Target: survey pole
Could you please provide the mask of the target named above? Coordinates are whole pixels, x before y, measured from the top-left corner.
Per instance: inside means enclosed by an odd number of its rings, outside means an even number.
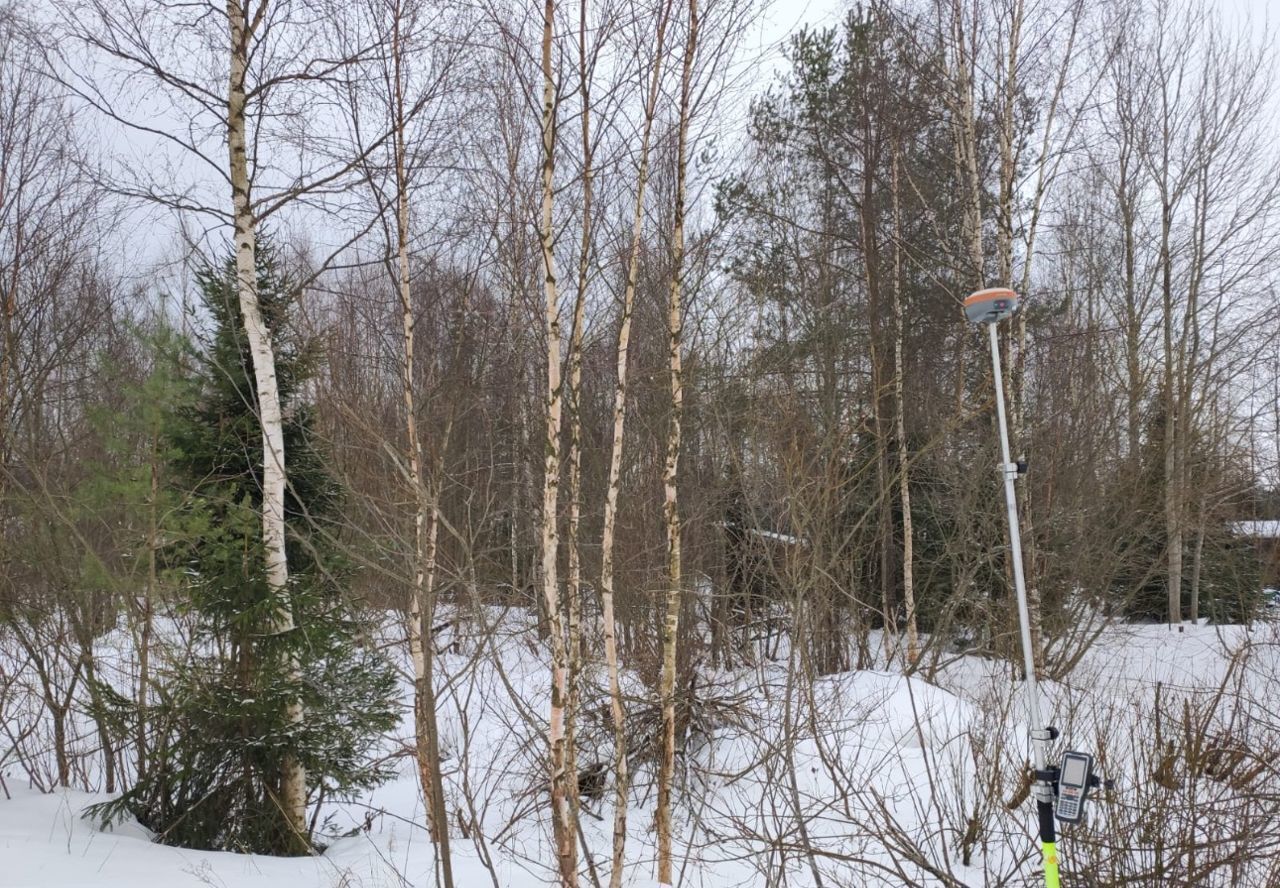
[[[994,288],[976,292],[965,300],[965,311],[970,320],[986,324],[988,330],[1000,443],[999,471],[1003,481],[1009,534],[1010,551],[1019,621],[1024,670],[1024,691],[1034,762],[1032,791],[1036,800],[1046,888],[1060,888],[1054,813],[1054,781],[1048,765],[1048,747],[1055,734],[1044,719],[1036,674],[1023,562],[1015,483],[1020,474],[1020,466],[1011,459],[998,334],[998,321],[1012,315],[1018,304],[1017,293],[1005,288]]]

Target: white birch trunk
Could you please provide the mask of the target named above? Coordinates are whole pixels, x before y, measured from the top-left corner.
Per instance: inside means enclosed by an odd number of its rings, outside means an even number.
[[[680,607],[682,594],[681,530],[678,497],[678,478],[683,392],[682,362],[683,290],[687,150],[692,72],[697,43],[699,18],[697,0],[688,0],[689,28],[683,62],[677,144],[677,173],[672,245],[672,274],[668,305],[669,367],[671,406],[664,472],[664,513],[667,535],[667,561],[668,581],[662,645],[662,664],[659,692],[661,711],[661,747],[656,811],[658,870],[658,883],[674,886],[671,815],[676,737],[675,688]]]
[[[578,271],[568,358],[569,441],[567,459],[568,511],[566,527],[568,558],[566,593],[568,624],[568,674],[569,687],[566,718],[567,771],[571,776],[568,786],[575,822],[581,810],[577,776],[579,772],[576,755],[576,717],[580,696],[580,679],[583,653],[580,525],[581,521],[581,456],[582,434],[581,409],[582,359],[587,284],[589,279],[592,240],[593,158],[590,123],[591,117],[590,81],[587,64],[587,0],[581,0],[579,12],[579,90],[581,98],[581,133],[583,154],[581,235],[579,244]]]
[[[1162,323],[1165,354],[1164,359],[1164,504],[1165,529],[1167,536],[1167,583],[1169,624],[1182,628],[1181,595],[1183,558],[1178,441],[1183,432],[1181,419],[1178,415],[1180,376],[1175,367],[1180,357],[1180,345],[1176,346],[1173,334],[1173,309],[1171,240],[1172,210],[1166,195],[1162,212],[1161,249],[1163,306]]]
[[[645,197],[649,174],[649,147],[659,88],[665,35],[669,17],[670,1],[661,8],[657,26],[656,49],[644,110],[636,196],[627,274],[616,352],[616,378],[613,414],[613,435],[603,517],[601,575],[600,585],[605,652],[614,735],[615,808],[610,879],[610,888],[621,888],[627,825],[629,782],[626,727],[620,683],[614,600],[614,546],[627,406],[629,340],[637,282]]]
[[[904,608],[906,612],[906,628],[907,642],[906,667],[912,669],[919,659],[919,644],[913,578],[914,542],[910,489],[910,462],[905,431],[904,371],[903,362],[904,338],[901,287],[902,280],[901,253],[902,236],[900,207],[898,147],[895,143],[892,159],[891,180],[893,210],[894,248],[893,312],[895,341],[894,354],[895,432],[898,444],[899,468],[899,493],[903,517],[903,550],[902,559]]]
[[[442,782],[434,684],[434,653],[429,638],[434,616],[434,587],[438,530],[438,496],[429,495],[421,472],[422,448],[418,433],[416,401],[413,376],[415,336],[408,251],[410,218],[406,156],[403,68],[403,47],[400,30],[402,10],[398,2],[393,12],[392,55],[394,85],[394,144],[397,193],[397,280],[402,316],[402,382],[406,432],[406,461],[414,502],[414,561],[409,624],[409,645],[414,674],[414,698],[416,753],[420,783],[426,805],[430,834],[435,844],[444,888],[453,887],[447,813]]]
[[[602,535],[601,590],[603,633],[610,699],[610,708],[614,731],[614,757],[615,803],[612,861],[610,882],[611,888],[620,888],[621,884],[626,832],[628,788],[629,784],[626,729],[620,684],[613,583],[614,563],[614,541],[625,417],[627,351],[629,343],[630,312],[624,307],[623,325],[618,339],[617,384],[615,392],[614,423],[609,482],[607,487]]]
[[[954,0],[952,23],[954,82],[955,93],[952,102],[955,162],[964,187],[963,214],[963,229],[968,250],[969,270],[978,288],[984,284],[984,256],[981,221],[981,188],[977,158],[977,139],[972,76],[972,60],[964,27],[963,14],[959,0]]]
[[[568,888],[578,885],[573,815],[568,784],[577,776],[569,774],[565,709],[568,695],[568,670],[566,642],[561,615],[557,558],[559,540],[557,523],[562,407],[559,295],[554,259],[553,203],[554,153],[557,102],[552,66],[552,43],[555,0],[545,0],[542,46],[543,99],[542,130],[541,213],[539,236],[544,277],[547,368],[545,414],[543,503],[541,513],[541,580],[551,646],[552,685],[548,737],[550,752],[550,785],[555,852],[562,885]]]
[[[252,28],[257,26],[266,10],[260,9],[254,22],[247,22],[243,0],[228,0],[227,9],[230,32],[230,66],[227,127],[229,155],[229,174],[233,196],[235,264],[238,297],[246,336],[252,357],[263,445],[263,534],[266,580],[271,591],[281,599],[275,618],[274,632],[281,634],[294,630],[294,620],[287,590],[288,578],[284,507],[286,478],[282,417],[273,346],[260,310],[256,283],[256,223],[250,203],[250,185],[246,148],[245,79]],[[279,801],[285,817],[301,848],[309,844],[306,835],[306,772],[300,762],[288,756],[280,776]],[[301,701],[288,704],[285,718],[289,724],[300,724],[304,717]],[[299,678],[299,665],[294,657],[284,665],[291,679]]]

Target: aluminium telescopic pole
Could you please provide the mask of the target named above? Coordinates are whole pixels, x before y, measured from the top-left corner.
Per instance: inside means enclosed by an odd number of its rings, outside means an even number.
[[[1053,806],[1053,785],[1046,776],[1049,744],[1052,736],[1042,716],[1041,701],[1036,676],[1029,613],[1025,585],[1019,522],[1015,489],[1019,466],[1011,460],[996,319],[987,324],[988,328],[1002,460],[999,468],[1003,477],[1009,532],[1010,549],[1019,619],[1025,674],[1024,687],[1034,762],[1033,789],[1037,805],[1046,888],[1060,888]]]

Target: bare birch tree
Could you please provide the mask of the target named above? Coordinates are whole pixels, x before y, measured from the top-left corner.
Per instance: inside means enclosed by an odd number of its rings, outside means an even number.
[[[274,630],[282,635],[295,629],[292,609],[288,600],[288,575],[284,515],[286,476],[282,415],[272,342],[263,318],[257,291],[257,220],[250,204],[250,184],[246,138],[246,77],[251,47],[266,10],[265,1],[254,10],[240,0],[227,0],[227,14],[230,42],[230,56],[227,110],[228,173],[232,191],[236,284],[243,324],[252,357],[263,445],[262,514],[267,583],[273,594],[279,597]],[[290,756],[284,763],[280,787],[281,806],[287,822],[298,837],[306,835],[306,772],[300,761]],[[292,724],[300,724],[304,717],[302,702],[298,699],[288,704],[287,719]],[[299,666],[293,657],[286,666],[290,681],[298,680]]]
[[[891,187],[894,259],[892,298],[894,330],[894,357],[893,384],[895,400],[895,433],[898,449],[899,497],[902,511],[903,531],[902,569],[903,585],[903,599],[906,621],[906,668],[914,668],[920,656],[914,580],[914,532],[911,508],[910,481],[910,461],[905,428],[905,394],[903,360],[902,254],[903,250],[900,197],[899,162],[900,147],[895,140],[891,160]]]
[[[661,744],[657,796],[658,883],[673,886],[671,809],[675,766],[676,724],[675,691],[679,621],[683,590],[679,501],[679,465],[684,387],[682,359],[683,338],[686,195],[688,172],[688,141],[694,59],[698,49],[699,21],[698,0],[688,0],[687,36],[684,46],[677,128],[675,197],[671,246],[671,278],[667,305],[668,373],[671,400],[663,477],[667,559],[667,581],[662,643],[662,665],[659,689],[661,713]]]
[[[659,8],[654,51],[644,101],[635,196],[627,267],[616,347],[616,374],[612,420],[612,441],[603,515],[600,586],[605,654],[609,686],[610,710],[614,731],[614,820],[610,888],[621,888],[626,837],[629,782],[627,751],[628,740],[620,679],[614,585],[615,537],[628,401],[628,378],[631,332],[642,242],[645,199],[649,177],[651,136],[660,91],[665,38],[673,0],[665,0]]]
[[[541,211],[538,231],[544,284],[545,309],[543,329],[546,353],[546,370],[543,498],[540,515],[541,537],[541,582],[551,647],[551,698],[548,734],[553,835],[561,883],[567,888],[577,885],[576,828],[573,818],[570,781],[577,780],[569,771],[570,756],[567,749],[566,708],[568,701],[569,656],[561,612],[561,597],[558,579],[558,495],[560,479],[560,436],[562,423],[561,346],[559,290],[555,261],[554,200],[555,151],[559,100],[553,63],[555,0],[545,0],[541,48],[543,99],[542,116]]]
[[[434,622],[439,524],[439,470],[432,473],[430,490],[422,471],[423,448],[419,438],[414,372],[415,364],[415,319],[412,297],[409,253],[410,237],[410,190],[406,130],[410,120],[406,107],[406,30],[413,31],[420,9],[407,9],[403,0],[394,0],[389,11],[391,18],[391,91],[396,204],[396,279],[402,319],[402,373],[406,469],[415,505],[413,523],[413,573],[409,625],[409,646],[414,672],[414,705],[419,778],[427,809],[431,836],[436,845],[444,887],[452,888],[453,880],[447,811],[444,796],[434,682],[434,655],[430,632]],[[438,448],[441,461],[447,448],[447,440]]]
[[[578,15],[578,81],[580,101],[582,172],[581,229],[568,356],[569,370],[567,389],[569,427],[566,460],[568,511],[566,523],[567,572],[565,589],[569,667],[566,723],[567,771],[575,776],[570,785],[570,800],[577,818],[581,803],[577,779],[576,718],[580,694],[583,638],[582,633],[582,569],[581,544],[582,476],[582,355],[585,330],[587,292],[591,274],[593,251],[594,144],[591,127],[591,91],[594,57],[589,57],[587,38],[588,2],[581,0]]]

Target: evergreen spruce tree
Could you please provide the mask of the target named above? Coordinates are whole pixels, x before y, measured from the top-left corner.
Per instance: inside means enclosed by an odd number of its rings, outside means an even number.
[[[288,481],[286,512],[290,582],[282,597],[267,584],[261,534],[261,430],[257,416],[252,361],[239,318],[232,263],[204,269],[197,277],[200,294],[213,323],[212,335],[199,351],[193,398],[173,411],[168,437],[172,481],[186,492],[182,520],[188,542],[178,556],[186,576],[184,603],[194,629],[193,643],[169,662],[159,705],[150,706],[153,763],[126,795],[97,811],[106,818],[132,813],[164,843],[194,848],[275,853],[306,853],[312,838],[293,835],[277,801],[283,762],[292,755],[306,767],[311,795],[333,799],[372,786],[387,775],[370,762],[373,744],[398,721],[394,674],[387,663],[362,643],[365,626],[343,588],[350,571],[334,544],[343,492],[328,471],[313,435],[311,410],[300,398],[301,387],[316,366],[317,352],[298,339],[289,322],[296,289],[279,271],[270,248],[258,249],[258,289],[265,321],[273,337],[285,423]],[[279,609],[292,608],[296,628],[283,634],[274,630]],[[285,719],[286,704],[301,699],[307,716],[299,726]],[[289,660],[300,663],[301,680],[290,679]]]

